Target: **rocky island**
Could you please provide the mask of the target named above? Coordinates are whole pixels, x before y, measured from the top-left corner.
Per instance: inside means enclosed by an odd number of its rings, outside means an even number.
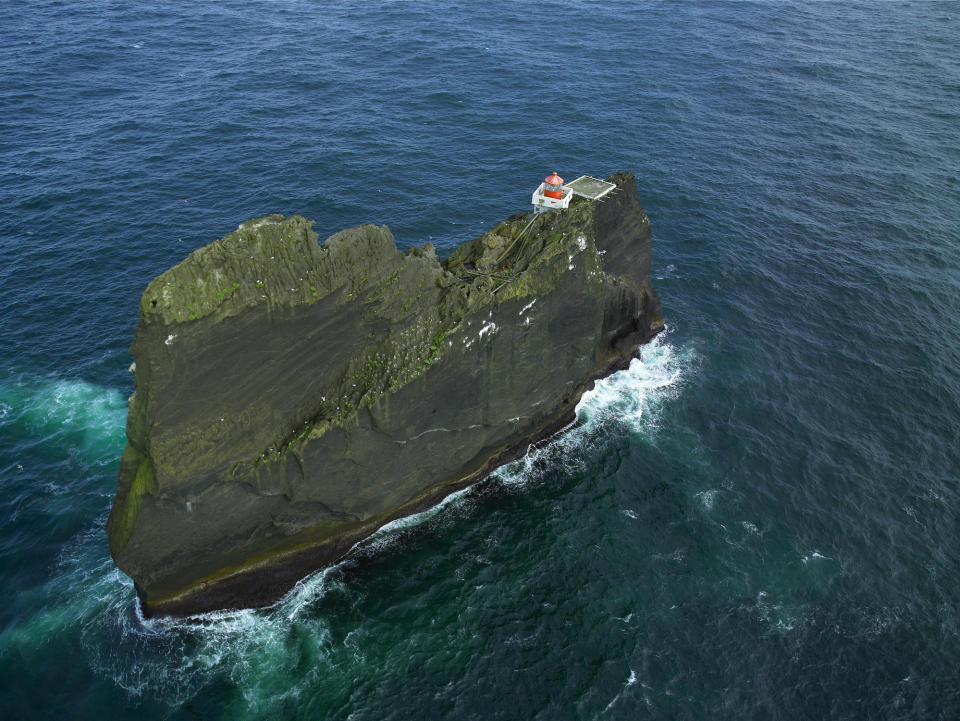
[[[595,380],[627,365],[638,347],[662,328],[660,301],[649,279],[651,244],[650,223],[639,202],[632,173],[611,176],[618,189],[601,201],[576,198],[566,210],[514,215],[440,261],[430,243],[401,253],[387,227],[368,225],[337,232],[320,245],[311,220],[275,215],[245,222],[234,232],[198,250],[149,284],[140,303],[140,319],[133,343],[135,391],[131,397],[117,492],[107,527],[111,552],[119,568],[133,579],[145,614],[183,614],[272,603],[305,575],[342,557],[352,545],[393,519],[421,510],[475,481],[573,420],[576,403]]]

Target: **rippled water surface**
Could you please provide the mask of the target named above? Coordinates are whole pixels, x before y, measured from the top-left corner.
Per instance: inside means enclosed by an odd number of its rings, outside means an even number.
[[[960,717],[960,132],[960,13],[954,3],[315,3],[301,2],[143,3],[12,2],[0,25],[0,498],[0,707],[5,718],[161,719],[954,719]],[[140,294],[152,277],[248,218],[279,211],[314,218],[321,237],[360,222],[388,223],[403,248],[429,240],[446,252],[524,206],[540,178],[555,169],[565,176],[632,170],[654,229],[654,281],[663,298],[668,331],[582,400],[576,426],[440,507],[382,529],[339,565],[306,579],[274,608],[150,622],[138,616],[132,584],[111,563],[104,532],[124,440],[129,354]]]

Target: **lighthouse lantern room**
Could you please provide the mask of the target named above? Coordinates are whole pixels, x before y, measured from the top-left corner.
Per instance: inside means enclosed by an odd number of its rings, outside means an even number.
[[[564,209],[568,207],[573,196],[573,190],[563,187],[563,179],[555,172],[544,179],[532,196],[532,202],[538,214],[548,209]]]

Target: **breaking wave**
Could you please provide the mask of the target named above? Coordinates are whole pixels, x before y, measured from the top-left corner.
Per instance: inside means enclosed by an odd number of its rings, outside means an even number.
[[[640,348],[638,356],[631,360],[629,367],[597,381],[592,389],[584,393],[576,408],[576,421],[569,427],[543,444],[534,447],[521,459],[496,470],[493,475],[505,484],[523,484],[540,477],[545,470],[559,466],[574,471],[582,465],[581,449],[592,439],[610,429],[624,429],[638,436],[650,436],[656,433],[663,405],[680,391],[685,372],[691,365],[693,354],[690,350],[676,348],[669,340],[669,331],[665,331]]]
[[[637,433],[648,433],[655,430],[663,403],[677,394],[684,371],[688,367],[692,356],[689,351],[678,350],[667,340],[668,330],[641,348],[638,356],[632,359],[628,368],[596,382],[594,388],[583,395],[577,407],[577,417],[589,430],[606,423],[622,423]]]

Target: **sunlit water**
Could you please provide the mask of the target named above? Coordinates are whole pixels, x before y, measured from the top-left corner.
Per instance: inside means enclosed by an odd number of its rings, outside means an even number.
[[[959,16],[952,4],[551,3],[528,5],[221,3],[206,6],[37,3],[18,5],[0,24],[0,426],[0,581],[0,707],[5,718],[315,719],[956,718],[960,715],[960,496],[960,182]],[[129,353],[140,294],[150,278],[245,219],[275,211],[315,218],[321,237],[360,222],[389,223],[402,248],[430,240],[444,253],[524,206],[534,186],[552,169],[571,176],[633,170],[654,230],[653,274],[669,329],[581,400],[575,424],[518,460],[424,513],[394,522],[354,548],[342,563],[305,579],[272,608],[144,621],[130,581],[112,566],[104,533],[124,439]]]

